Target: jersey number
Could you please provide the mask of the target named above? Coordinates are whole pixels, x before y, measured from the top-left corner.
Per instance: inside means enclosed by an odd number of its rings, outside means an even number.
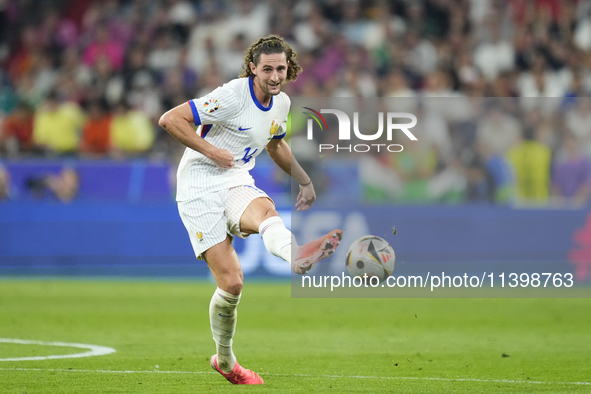
[[[245,162],[243,163],[248,163],[252,158],[254,154],[259,150],[257,149],[256,149],[251,153],[250,154],[251,148],[252,147],[248,147],[246,148],[245,149],[245,154],[243,158],[241,159]]]

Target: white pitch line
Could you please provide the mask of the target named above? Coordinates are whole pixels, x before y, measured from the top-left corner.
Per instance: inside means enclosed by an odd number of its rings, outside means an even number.
[[[0,338],[0,343],[9,343],[31,345],[53,346],[66,347],[73,347],[85,349],[89,349],[88,351],[79,353],[60,355],[39,356],[10,358],[1,358],[0,361],[17,361],[40,360],[74,358],[78,358],[104,355],[116,352],[117,351],[113,348],[98,345],[74,343],[60,342],[53,342],[32,340],[28,340],[7,338]]]
[[[94,373],[102,373],[125,374],[152,373],[161,374],[217,374],[218,372],[210,371],[171,371],[147,370],[143,371],[125,370],[90,370],[68,369],[52,369],[30,368],[0,368],[0,371],[22,371],[45,372],[71,372]]]
[[[554,382],[523,380],[491,379],[461,378],[448,378],[426,377],[403,377],[385,376],[335,375],[288,374],[258,373],[264,376],[287,377],[292,377],[331,378],[373,379],[392,380],[412,380],[451,381],[470,382],[495,383],[517,383],[538,384],[561,385],[591,385],[591,382]],[[51,369],[29,368],[0,368],[0,371],[22,371],[45,372],[71,372],[94,373],[134,374],[142,373],[153,374],[217,374],[217,372],[195,371],[180,371],[140,370],[136,371],[132,370],[89,370],[67,369]]]

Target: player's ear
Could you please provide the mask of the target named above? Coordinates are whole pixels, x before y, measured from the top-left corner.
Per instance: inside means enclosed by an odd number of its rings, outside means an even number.
[[[256,67],[254,63],[252,62],[250,62],[249,65],[251,71],[255,76],[256,74]]]

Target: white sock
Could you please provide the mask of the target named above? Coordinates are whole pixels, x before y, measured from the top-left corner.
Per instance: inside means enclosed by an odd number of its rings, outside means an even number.
[[[210,302],[209,312],[211,327],[213,338],[216,343],[217,352],[218,366],[223,372],[228,373],[232,371],[236,362],[236,358],[232,350],[232,339],[235,332],[237,317],[237,306],[240,300],[240,295],[233,295],[219,288],[217,288]]]
[[[281,258],[291,264],[291,252],[292,242],[297,248],[297,244],[293,235],[285,226],[283,220],[278,216],[274,216],[267,219],[260,224],[259,228],[259,232],[264,242],[266,249],[272,254]]]

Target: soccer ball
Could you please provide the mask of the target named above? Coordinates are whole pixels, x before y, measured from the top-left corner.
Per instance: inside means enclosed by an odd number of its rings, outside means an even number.
[[[395,252],[389,243],[381,237],[370,235],[360,238],[352,243],[348,249],[346,261],[346,267],[348,272],[351,277],[363,277],[366,273],[368,278],[373,277],[377,277],[380,283],[392,274],[395,264]]]

